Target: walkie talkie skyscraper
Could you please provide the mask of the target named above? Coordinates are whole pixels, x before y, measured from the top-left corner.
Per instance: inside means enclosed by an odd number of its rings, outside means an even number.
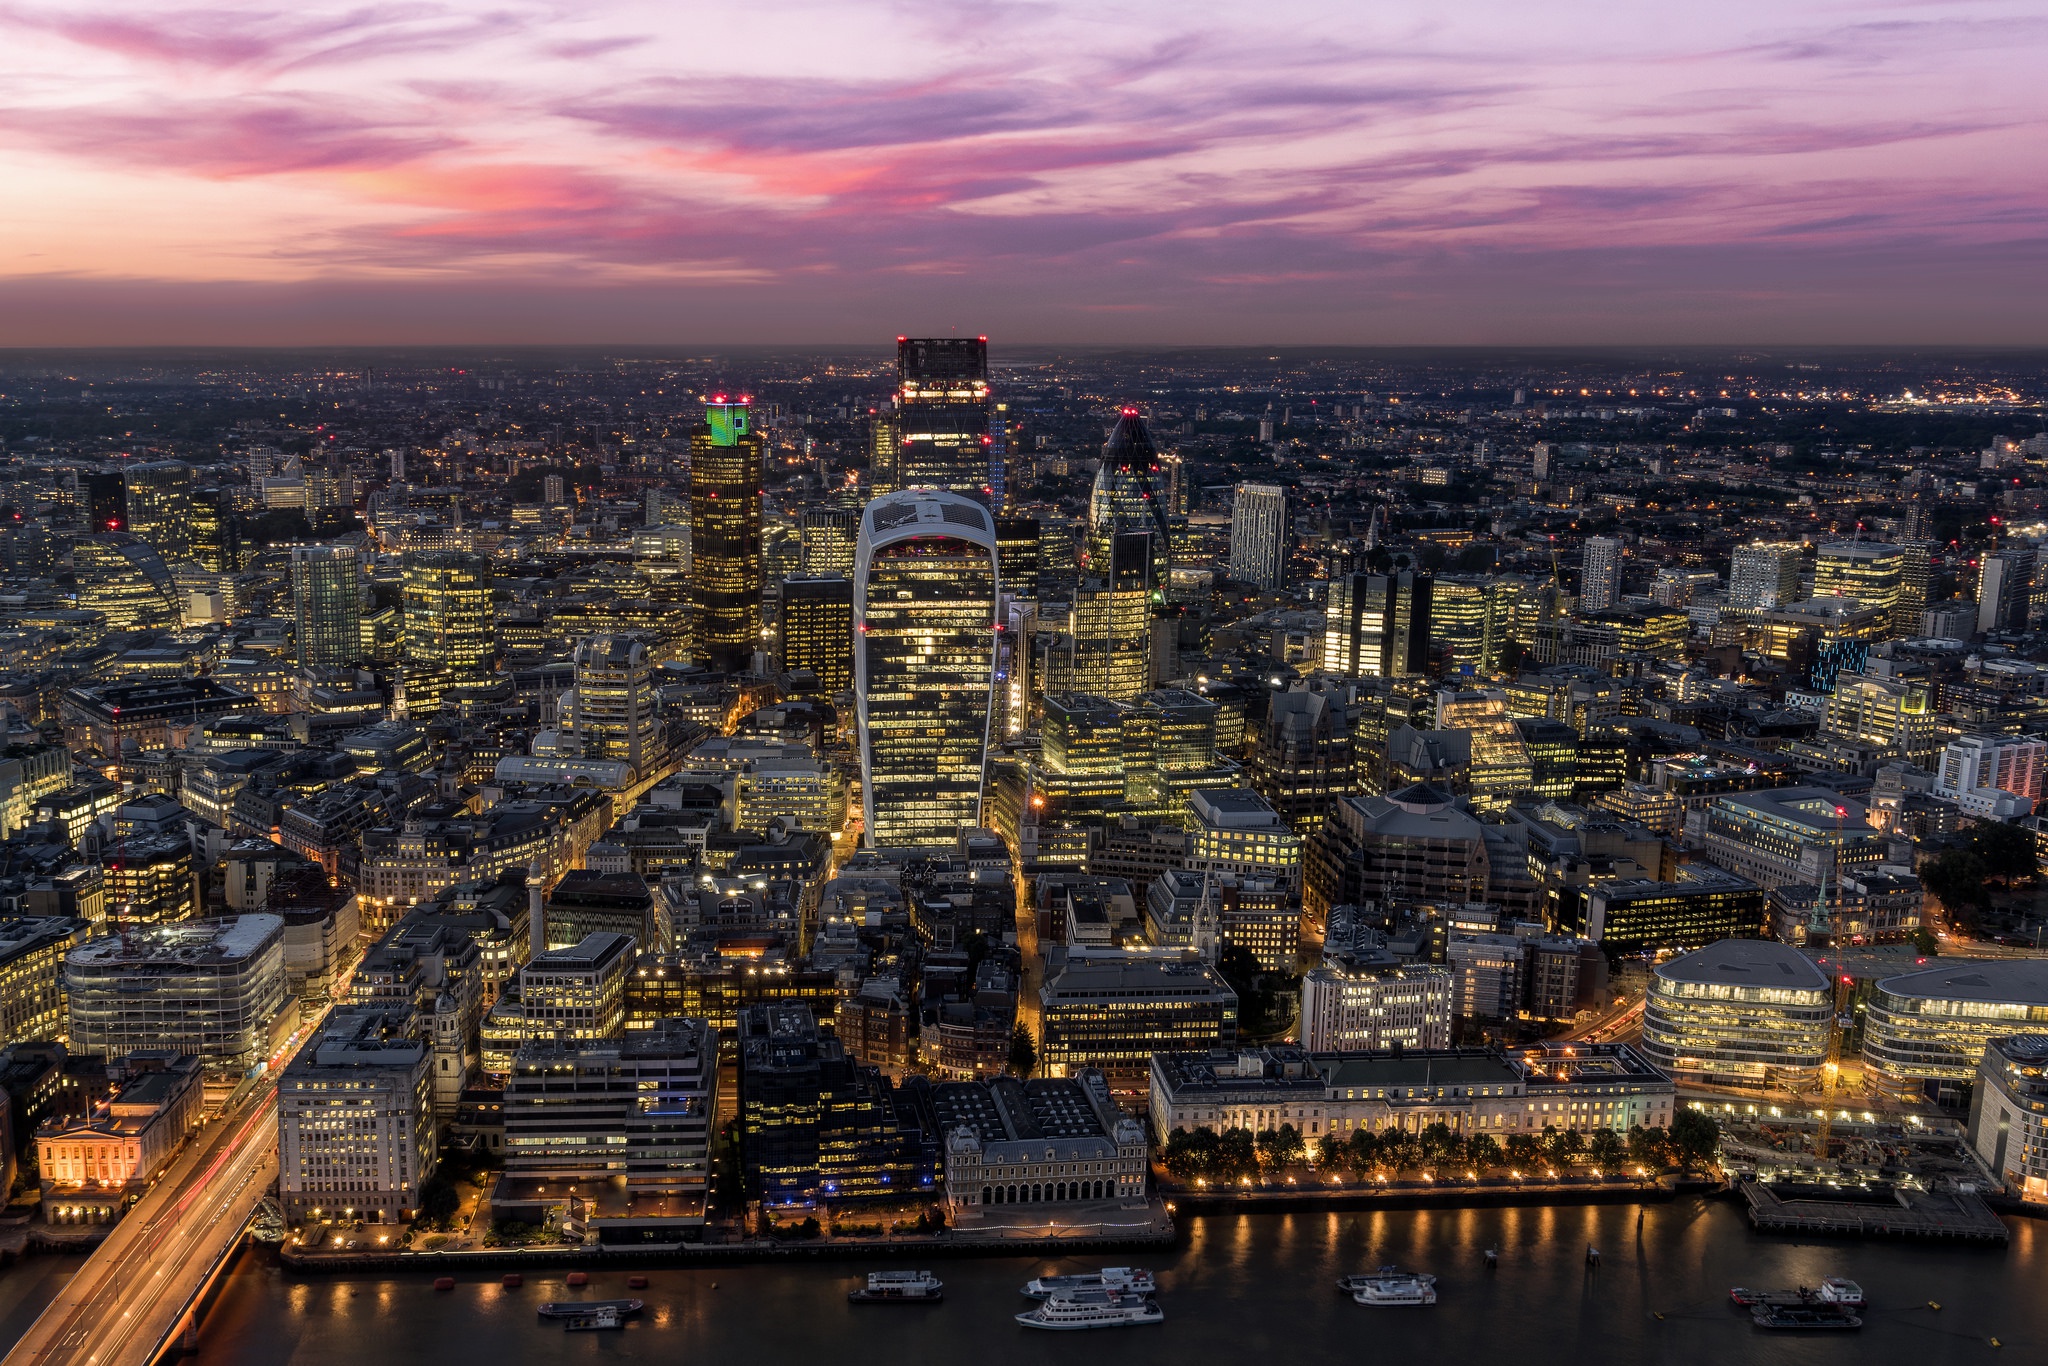
[[[863,514],[856,559],[856,676],[866,838],[878,847],[949,846],[962,828],[979,825],[996,653],[997,543],[993,520],[987,508],[958,495],[932,490],[914,490],[873,500]]]

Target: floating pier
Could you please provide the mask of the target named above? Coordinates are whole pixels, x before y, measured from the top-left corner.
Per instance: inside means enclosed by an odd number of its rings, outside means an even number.
[[[1884,1237],[2005,1244],[2011,1232],[1977,1193],[1957,1190],[1931,1191],[1891,1186],[1837,1187],[1745,1180],[1739,1183],[1752,1225],[1760,1231],[1860,1237]]]

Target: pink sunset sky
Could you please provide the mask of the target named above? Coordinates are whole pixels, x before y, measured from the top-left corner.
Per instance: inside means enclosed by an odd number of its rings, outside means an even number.
[[[2048,8],[2038,0],[1519,4],[991,0],[801,3],[221,3],[0,0],[0,344],[540,342],[849,342],[957,328],[1014,340],[1147,343],[2048,342]]]

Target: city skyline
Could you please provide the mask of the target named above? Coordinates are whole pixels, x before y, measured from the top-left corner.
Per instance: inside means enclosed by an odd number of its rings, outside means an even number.
[[[0,219],[0,345],[866,342],[880,317],[915,335],[990,332],[1041,343],[2040,343],[2042,136],[2027,90],[2048,26],[2024,5],[1989,2],[1894,5],[1878,15],[1750,5],[1654,17],[1600,5],[1541,15],[1481,7],[1451,15],[1312,6],[1275,19],[1216,7],[1006,8],[968,18],[941,6],[778,7],[771,13],[451,4],[409,11],[262,5],[12,7],[0,16],[13,211]]]
[[[2041,1341],[2026,1216],[2048,1217],[2048,156],[2048,12],[2017,0],[1673,7],[1029,0],[788,0],[762,7],[528,0],[0,0],[0,1285],[0,1366],[530,1351],[538,1326],[736,1360],[844,1346],[857,1319],[984,1355],[1031,1330],[1175,1324],[1179,1338],[1351,1342],[1376,1307],[1448,1305],[1465,1355],[1527,1350],[1507,1333],[1754,1356],[1757,1330],[1853,1330],[1935,1308],[1957,1343]],[[1948,1280],[1845,1247],[1856,1236],[2009,1247],[2012,1274]],[[1740,1260],[1726,1339],[1697,1304]],[[930,1253],[938,1273],[824,1264]]]

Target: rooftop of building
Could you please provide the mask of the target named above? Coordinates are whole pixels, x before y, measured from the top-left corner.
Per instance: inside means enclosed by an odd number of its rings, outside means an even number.
[[[1829,985],[1828,977],[1803,953],[1793,946],[1769,940],[1725,939],[1657,966],[1656,975],[1661,979],[1676,983],[1768,989],[1822,991]]]
[[[2003,1056],[2007,1061],[2025,1066],[2048,1067],[2048,1034],[2016,1034],[1987,1041],[1987,1058],[1994,1054]]]
[[[1690,864],[1680,866],[1678,878],[1672,881],[1644,878],[1609,879],[1589,887],[1589,894],[1617,898],[1633,898],[1666,895],[1697,895],[1733,891],[1759,890],[1759,885],[1748,879],[1709,864]]]
[[[170,924],[134,926],[80,945],[66,956],[71,967],[156,966],[222,966],[250,959],[281,939],[285,923],[281,917],[263,912],[218,919],[189,920]]]
[[[1257,829],[1280,826],[1281,822],[1277,812],[1265,798],[1250,788],[1198,789],[1188,795],[1191,811],[1200,822],[1213,827]]]
[[[1879,980],[1878,989],[1891,996],[1991,1004],[2014,1004],[2048,1007],[2048,960],[2029,958],[2000,958],[1948,962]]]
[[[1050,964],[1041,994],[1043,1000],[1135,993],[1158,996],[1209,996],[1234,994],[1219,974],[1197,955],[1174,952],[1068,949],[1063,964]]]
[[[1722,807],[1745,808],[1761,816],[1830,835],[1839,825],[1845,836],[1869,832],[1863,804],[1834,789],[1815,786],[1799,786],[1719,794],[1714,801]]]
[[[61,916],[31,916],[0,920],[0,964],[47,946],[64,942],[86,931],[87,921]]]
[[[614,932],[598,931],[585,935],[576,945],[548,950],[530,959],[521,973],[582,972],[600,969],[630,954],[635,943],[633,936]]]
[[[516,1056],[515,1070],[578,1062],[673,1060],[695,1057],[715,1063],[717,1048],[716,1033],[706,1021],[690,1018],[670,1017],[656,1020],[648,1028],[630,1031],[623,1038],[610,1040],[534,1039],[522,1044]],[[705,1075],[714,1075],[708,1067]]]
[[[338,1009],[327,1018],[318,1034],[298,1051],[286,1068],[286,1080],[315,1069],[340,1068],[415,1068],[428,1056],[432,1044],[410,1032],[410,1011],[392,1011],[370,1005]]]

